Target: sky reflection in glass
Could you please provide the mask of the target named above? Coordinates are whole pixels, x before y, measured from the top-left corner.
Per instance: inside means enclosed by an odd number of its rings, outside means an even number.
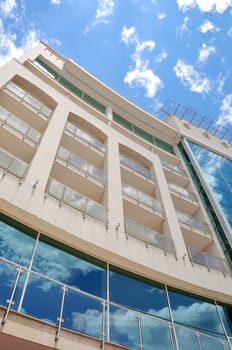
[[[168,323],[164,322],[161,321],[145,315],[141,317],[142,339],[143,339],[144,350],[156,350],[154,349],[161,350],[172,350],[171,340],[170,336]]]
[[[220,203],[221,208],[231,227],[232,228],[231,220],[232,214],[232,160],[226,158],[189,141],[187,141],[200,167],[206,181],[215,197],[216,201]]]
[[[101,267],[96,265],[96,263],[92,263],[78,257],[78,253],[71,249],[70,252],[63,250],[59,247],[52,246],[45,242],[39,240],[32,268],[36,271],[62,282],[70,286],[76,287],[90,293],[104,298],[106,294],[106,271]],[[68,248],[63,245],[62,248],[64,249]]]
[[[110,271],[110,300],[116,303],[157,316],[161,318],[168,319],[170,318],[168,307],[166,295],[166,291],[160,286],[152,285],[128,276],[122,274],[118,272]],[[115,270],[111,266],[111,270]]]

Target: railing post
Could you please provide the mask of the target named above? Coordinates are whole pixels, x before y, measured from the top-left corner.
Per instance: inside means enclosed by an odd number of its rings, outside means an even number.
[[[7,301],[8,305],[6,310],[3,316],[2,322],[1,322],[3,326],[6,323],[11,307],[14,303],[14,298],[17,286],[20,276],[20,275],[23,271],[22,267],[21,266],[16,270],[18,271],[17,274],[13,287],[12,292],[9,300],[8,298]]]
[[[58,319],[57,317],[58,325],[55,337],[55,341],[57,342],[59,340],[61,331],[61,326],[63,321],[64,321],[62,317],[63,315],[64,302],[66,290],[68,288],[64,285],[63,284],[62,289],[63,290],[62,297],[60,311],[60,312]]]

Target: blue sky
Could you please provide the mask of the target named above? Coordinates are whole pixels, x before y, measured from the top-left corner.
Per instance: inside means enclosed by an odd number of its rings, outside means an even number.
[[[191,107],[199,113],[217,121],[227,126],[231,126],[232,120],[232,90],[231,86],[232,76],[231,58],[232,54],[232,0],[38,0],[0,0],[0,65],[11,58],[20,56],[23,52],[41,40],[46,42],[66,58],[72,58],[91,73],[115,90],[144,109],[154,114],[168,98]]]

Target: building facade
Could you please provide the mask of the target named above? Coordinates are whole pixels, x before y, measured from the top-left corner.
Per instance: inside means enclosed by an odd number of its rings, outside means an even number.
[[[211,350],[232,350],[232,236],[231,232],[232,196],[232,147],[230,143],[168,113],[167,121],[163,121],[144,111],[109,88],[70,59],[65,59],[42,42],[18,60],[12,60],[0,69],[0,289],[1,343],[4,349],[113,349],[128,348],[132,349]]]

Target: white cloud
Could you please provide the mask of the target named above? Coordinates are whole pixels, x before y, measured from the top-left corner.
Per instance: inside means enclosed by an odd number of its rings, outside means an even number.
[[[135,27],[129,27],[131,28],[124,27],[121,33],[121,40],[126,44],[135,44],[135,51],[131,57],[134,63],[134,68],[127,72],[123,82],[127,83],[130,86],[137,86],[145,88],[147,97],[152,98],[154,97],[158,89],[162,86],[162,82],[158,76],[154,74],[154,72],[148,67],[150,63],[148,59],[144,59],[143,56],[144,52],[146,49],[150,52],[154,50],[155,46],[155,42],[151,40],[140,42],[136,33]]]
[[[232,0],[177,0],[177,4],[180,10],[185,11],[186,11],[197,6],[201,12],[210,12],[212,11],[215,12],[215,11],[221,14],[227,9],[227,8],[232,6]]]
[[[57,5],[61,4],[61,0],[51,0],[51,3],[55,5]]]
[[[192,65],[188,65],[183,62],[184,61],[178,60],[177,63],[174,68],[174,71],[176,75],[181,81],[184,85],[189,87],[191,91],[199,93],[207,93],[211,90],[211,86],[210,82],[208,78],[196,71]]]
[[[222,125],[223,124],[232,124],[232,94],[227,94],[225,98],[224,98],[220,107],[220,113],[218,121],[218,123]]]
[[[223,92],[224,85],[227,77],[221,73],[219,73],[216,80],[216,89],[219,94],[222,94]]]
[[[206,63],[207,62],[210,55],[216,52],[216,50],[214,46],[209,46],[204,43],[203,42],[201,49],[199,50],[199,54],[198,61],[202,63]]]
[[[231,37],[232,37],[232,27],[228,30],[227,35]]]
[[[13,16],[13,12],[16,6],[16,1],[14,0],[4,0],[0,2],[0,10],[3,14],[5,16],[9,16],[9,17]]]
[[[115,1],[113,0],[98,0],[98,7],[96,11],[95,18],[95,23],[108,23],[108,21],[106,18],[112,15],[114,9]]]
[[[163,50],[160,55],[159,55],[155,57],[155,61],[156,63],[160,63],[166,59],[168,55],[166,51],[164,50]]]
[[[209,31],[214,32],[219,32],[220,30],[219,28],[214,25],[211,21],[207,20],[200,26],[200,31],[205,34],[206,33]]]
[[[188,31],[189,30],[188,27],[187,23],[188,23],[189,18],[187,17],[185,17],[182,25],[177,28],[177,35],[181,35],[179,36],[183,35],[183,33]]]
[[[163,12],[159,13],[158,12],[157,17],[160,21],[161,20],[165,19],[167,16],[167,14]]]
[[[1,65],[13,58],[16,58],[22,55],[26,51],[37,44],[39,40],[39,32],[34,29],[31,29],[26,32],[25,33],[24,37],[20,45],[16,46],[16,36],[15,32],[7,31],[5,29],[2,21],[0,17],[0,65]]]

